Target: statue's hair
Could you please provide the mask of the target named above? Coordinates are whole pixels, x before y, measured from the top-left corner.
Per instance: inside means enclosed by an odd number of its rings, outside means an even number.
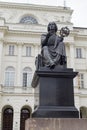
[[[56,23],[54,22],[50,22],[48,25],[47,30],[50,31],[50,24],[54,24],[55,26],[55,31],[56,33],[58,29]]]

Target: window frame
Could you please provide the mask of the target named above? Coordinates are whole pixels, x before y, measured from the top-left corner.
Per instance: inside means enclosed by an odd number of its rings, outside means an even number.
[[[25,24],[38,24],[37,20],[35,20],[37,19],[32,16],[28,15],[27,15],[23,17],[22,17],[20,21],[20,23]]]
[[[15,46],[13,45],[9,45],[9,56],[14,56],[14,52]]]
[[[5,71],[5,85],[6,87],[10,87],[14,86],[15,78],[15,71],[14,67],[7,67]]]
[[[27,57],[31,57],[31,52],[32,50],[31,46],[26,46],[26,55]]]
[[[28,67],[25,67],[23,70],[22,78],[23,76],[22,85],[24,87],[30,87],[31,86],[32,76],[32,69]],[[25,75],[25,76],[24,77],[24,75]]]
[[[82,48],[78,47],[77,49],[76,47],[76,58],[80,59],[81,57],[82,59]]]
[[[83,90],[84,86],[84,73],[79,73],[78,76],[78,82],[79,88],[82,88]]]

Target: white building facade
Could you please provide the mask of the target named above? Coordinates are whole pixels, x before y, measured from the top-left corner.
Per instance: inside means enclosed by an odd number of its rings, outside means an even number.
[[[24,120],[27,118],[31,117],[31,115],[34,110],[34,91],[32,87],[31,86],[31,82],[35,69],[35,57],[40,53],[41,35],[42,34],[47,32],[47,26],[49,22],[54,21],[58,26],[58,30],[60,30],[62,26],[63,27],[67,26],[70,30],[70,35],[64,40],[66,48],[67,62],[67,67],[69,68],[73,68],[74,70],[79,72],[78,76],[75,78],[74,82],[75,104],[78,110],[82,107],[87,107],[87,52],[87,28],[73,27],[73,22],[72,24],[71,19],[73,11],[69,8],[50,6],[43,6],[26,4],[6,3],[0,2],[0,130],[24,130]]]

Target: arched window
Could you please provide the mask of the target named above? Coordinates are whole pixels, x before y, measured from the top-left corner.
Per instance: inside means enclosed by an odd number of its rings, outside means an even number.
[[[37,24],[38,23],[36,19],[34,17],[30,16],[24,16],[20,21],[20,23],[24,23],[31,24]]]
[[[12,130],[13,128],[13,109],[11,108],[6,108],[3,112],[3,119],[2,130]]]
[[[20,126],[20,130],[25,130],[25,120],[29,118],[30,118],[30,110],[26,108],[22,108],[21,111]]]
[[[23,69],[23,87],[30,87],[32,78],[32,72],[31,68],[27,67]]]
[[[14,82],[15,74],[15,69],[12,67],[7,67],[5,71],[5,86],[14,86]]]

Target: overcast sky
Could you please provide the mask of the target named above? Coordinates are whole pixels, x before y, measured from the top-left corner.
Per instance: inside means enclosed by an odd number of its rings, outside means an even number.
[[[86,16],[87,12],[87,0],[65,0],[67,2],[65,2],[67,7],[69,7],[74,10],[72,17],[72,21],[74,24],[74,26],[79,27],[87,27],[87,14]],[[63,6],[64,4],[64,0],[4,0],[0,0],[2,2],[11,2],[22,3],[35,4],[44,5],[59,6]]]

